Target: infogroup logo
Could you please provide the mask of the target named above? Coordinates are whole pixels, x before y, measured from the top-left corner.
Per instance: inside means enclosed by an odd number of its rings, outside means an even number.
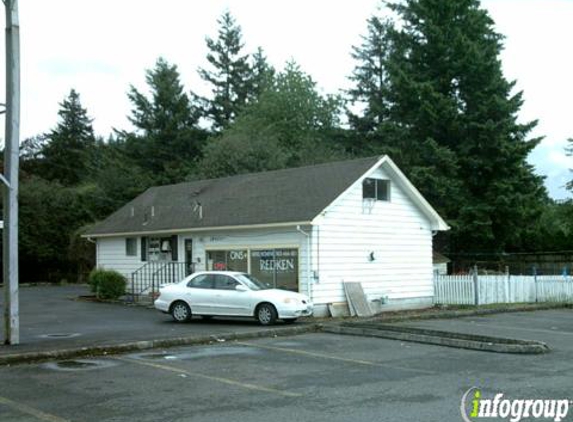
[[[568,399],[505,399],[503,393],[497,393],[491,398],[484,398],[480,389],[476,387],[472,387],[463,394],[460,409],[462,417],[465,422],[472,422],[480,419],[495,418],[507,419],[511,422],[520,422],[523,418],[546,419],[556,422],[562,421],[567,415],[572,402]]]

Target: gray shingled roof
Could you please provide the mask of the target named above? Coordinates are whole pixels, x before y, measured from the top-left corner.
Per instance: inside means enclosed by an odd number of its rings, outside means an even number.
[[[94,225],[84,235],[93,236],[113,234],[164,231],[233,226],[311,221],[353,183],[379,161],[380,157],[360,159],[258,173],[247,174],[223,178],[197,181],[157,187],[152,187],[102,221]],[[201,207],[202,219],[199,215]]]

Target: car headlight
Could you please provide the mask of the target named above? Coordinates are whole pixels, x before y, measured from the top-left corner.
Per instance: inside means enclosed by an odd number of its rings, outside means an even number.
[[[295,304],[299,302],[295,299],[291,298],[286,298],[282,301],[286,304],[294,303]]]

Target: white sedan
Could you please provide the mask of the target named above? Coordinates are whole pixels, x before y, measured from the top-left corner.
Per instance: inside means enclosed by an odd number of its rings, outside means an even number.
[[[312,315],[313,305],[307,296],[294,292],[270,288],[268,285],[245,273],[221,271],[196,272],[178,283],[160,286],[159,296],[154,303],[155,308],[165,313],[170,313],[176,322],[188,322],[194,314],[205,317],[216,316],[243,316],[254,317],[263,325],[272,325],[278,318],[287,323],[293,323],[298,317]]]

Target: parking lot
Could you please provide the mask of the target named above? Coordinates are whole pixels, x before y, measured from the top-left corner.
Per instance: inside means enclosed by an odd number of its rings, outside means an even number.
[[[62,349],[69,349],[107,345],[111,346],[140,341],[172,339],[189,336],[201,336],[218,335],[226,333],[237,333],[242,334],[264,330],[254,319],[215,320],[207,322],[196,318],[191,329],[189,325],[175,323],[171,317],[155,310],[139,306],[130,306],[114,303],[97,303],[79,299],[90,294],[88,286],[78,285],[44,286],[24,287],[20,289],[20,344],[13,349],[0,344],[0,357],[13,353],[38,352]],[[3,295],[0,295],[0,312],[2,312]],[[0,332],[5,328],[1,325]],[[283,328],[282,324],[276,326]]]
[[[460,400],[465,391],[474,386],[479,387],[485,396],[501,392],[508,398],[573,398],[573,310],[555,310],[463,318],[465,319],[416,322],[415,325],[443,329],[465,328],[476,332],[545,341],[552,347],[552,352],[544,355],[520,355],[498,354],[371,338],[315,333],[289,337],[272,338],[161,350],[93,359],[0,367],[0,420],[13,422],[34,421],[222,421],[226,420],[263,421],[460,421]]]

